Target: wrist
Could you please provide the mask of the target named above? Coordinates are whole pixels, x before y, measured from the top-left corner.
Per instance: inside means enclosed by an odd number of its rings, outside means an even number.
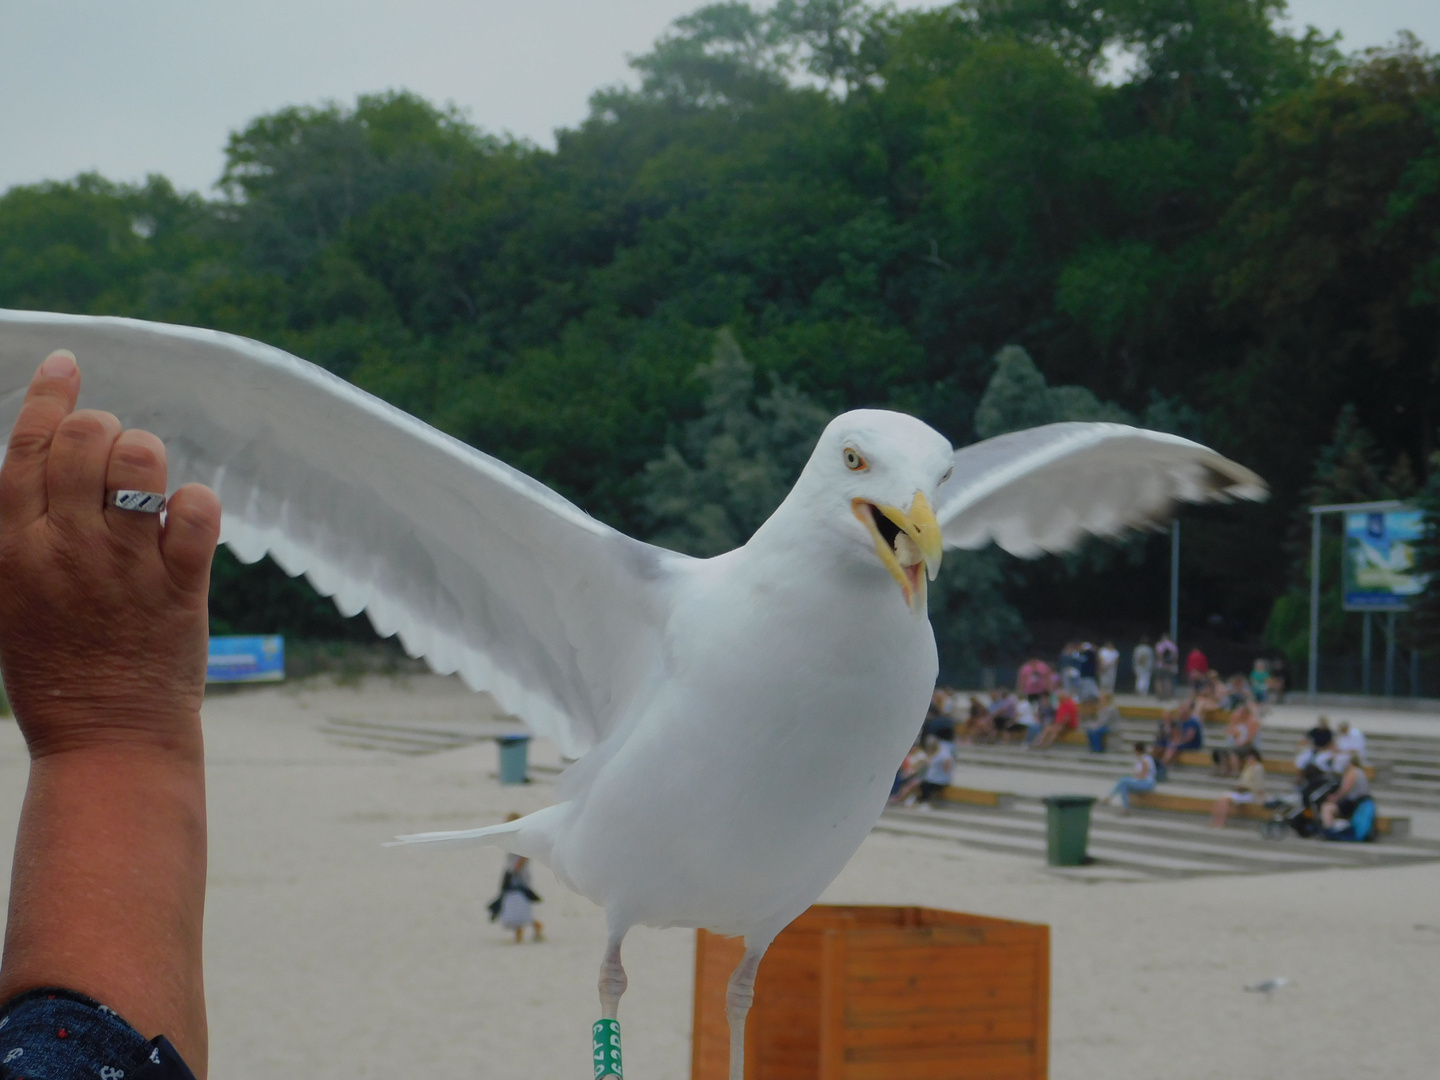
[[[50,710],[15,710],[16,718],[25,737],[32,762],[45,760],[80,761],[95,755],[136,754],[157,761],[170,761],[188,766],[203,766],[203,738],[198,708],[169,706],[150,709],[128,706],[123,709],[98,710],[93,705],[82,709],[63,708],[52,718]]]
[[[41,986],[64,986],[106,1003],[148,1036],[167,1034],[193,1062],[204,1062],[202,936],[206,867],[206,815],[203,759],[131,743],[67,749],[32,760],[16,845],[0,987],[0,997]]]

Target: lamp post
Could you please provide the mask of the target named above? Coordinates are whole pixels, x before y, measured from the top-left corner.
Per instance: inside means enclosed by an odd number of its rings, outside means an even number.
[[[1312,508],[1311,564],[1310,569],[1310,612],[1308,654],[1308,695],[1313,703],[1318,690],[1319,607],[1320,595],[1321,515],[1317,508]]]
[[[1171,536],[1170,599],[1169,628],[1171,640],[1178,645],[1179,577],[1180,523],[1178,518],[1172,521]]]

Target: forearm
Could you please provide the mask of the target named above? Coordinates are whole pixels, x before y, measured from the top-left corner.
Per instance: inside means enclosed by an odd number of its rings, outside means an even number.
[[[166,1034],[200,1078],[205,1076],[208,1045],[203,989],[202,940],[206,870],[206,823],[203,754],[195,716],[193,746],[103,745],[40,756],[32,764],[17,839],[0,982],[0,1001],[37,986],[57,985],[84,993],[109,1006],[148,1037]]]

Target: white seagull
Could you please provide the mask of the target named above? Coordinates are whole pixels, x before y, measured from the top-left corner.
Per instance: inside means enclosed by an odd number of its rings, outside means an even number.
[[[625,985],[620,943],[632,925],[701,927],[746,939],[744,957],[728,985],[732,1080],[743,1078],[744,1023],[758,963],[772,939],[821,895],[873,827],[923,717],[938,670],[925,596],[946,547],[979,548],[993,541],[1022,557],[1069,549],[1086,533],[1110,536],[1164,520],[1176,502],[1264,497],[1264,484],[1252,472],[1187,439],[1115,424],[1063,423],[1002,436],[958,451],[926,424],[897,412],[854,410],[830,422],[788,498],[742,548],[703,561],[652,546],[608,528],[538,482],[292,355],[237,336],[123,319],[0,311],[0,425],[8,432],[35,366],[55,347],[73,350],[83,367],[83,399],[166,441],[171,488],[196,480],[213,486],[224,504],[222,538],[243,562],[270,554],[289,574],[303,574],[347,616],[364,610],[376,629],[442,673],[457,673],[579,760],[560,779],[557,804],[507,825],[402,838],[407,842],[497,845],[548,864],[564,884],[605,908],[610,935],[599,982],[603,1018],[614,1020]]]

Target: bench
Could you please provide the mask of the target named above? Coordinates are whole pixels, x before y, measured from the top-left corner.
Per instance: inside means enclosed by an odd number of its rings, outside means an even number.
[[[1264,761],[1265,771],[1270,775],[1291,777],[1299,772],[1292,759],[1267,756]],[[1183,751],[1176,756],[1175,762],[1185,766],[1210,767],[1214,764],[1210,748],[1196,751]],[[1059,744],[1089,747],[1084,731],[1066,731],[1054,741]],[[1372,782],[1382,776],[1388,776],[1392,768],[1385,766],[1365,766],[1363,770]],[[1119,739],[1112,731],[1110,738],[1110,751],[1115,752],[1129,749],[1130,740]],[[1215,748],[1224,748],[1221,743]]]
[[[1274,758],[1267,755],[1263,762],[1266,773],[1272,775],[1293,776],[1300,772],[1291,758]],[[1196,751],[1183,751],[1176,755],[1176,761],[1180,764],[1190,766],[1213,766],[1210,748]],[[1364,766],[1363,771],[1372,782],[1382,770],[1374,766]],[[1223,750],[1223,745],[1215,747]]]
[[[1165,713],[1181,706],[1183,702],[1177,701],[1170,706],[1152,706],[1118,705],[1117,709],[1123,718],[1135,720],[1158,721],[1162,719]],[[1206,723],[1222,726],[1228,722],[1230,714],[1228,710],[1215,709],[1208,712],[1203,719]]]
[[[1132,792],[1129,798],[1132,807],[1181,813],[1209,815],[1213,810],[1215,798],[1177,795],[1163,792]],[[961,804],[1003,809],[1013,804],[1019,796],[1009,793],[950,785],[939,794],[946,801]],[[1399,839],[1410,836],[1412,820],[1408,817],[1376,815],[1375,824],[1377,834]],[[1267,821],[1273,819],[1273,812],[1263,806],[1250,803],[1232,804],[1231,816]]]
[[[1013,804],[1018,796],[1008,793],[962,787],[952,785],[945,788],[939,795],[946,801],[962,804],[1004,809]]]
[[[1194,796],[1177,795],[1161,792],[1132,792],[1129,798],[1132,807],[1181,813],[1209,815],[1213,810],[1216,799]],[[1410,835],[1411,820],[1407,817],[1396,817],[1377,815],[1375,821],[1376,834],[1390,836],[1397,839]],[[1274,816],[1271,810],[1253,803],[1232,804],[1231,816],[1270,821]]]

